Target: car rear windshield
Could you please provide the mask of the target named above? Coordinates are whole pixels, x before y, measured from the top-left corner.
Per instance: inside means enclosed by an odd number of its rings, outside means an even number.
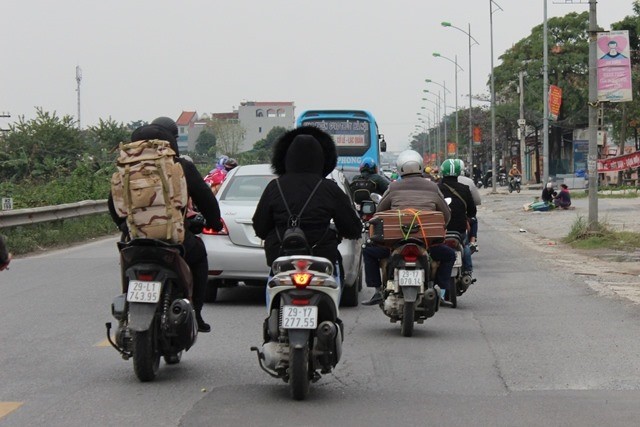
[[[275,177],[271,175],[246,175],[244,176],[233,176],[230,182],[229,182],[220,198],[221,200],[234,201],[258,201],[267,185]]]

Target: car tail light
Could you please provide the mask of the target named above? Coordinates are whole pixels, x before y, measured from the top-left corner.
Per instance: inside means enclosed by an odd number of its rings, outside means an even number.
[[[150,272],[139,272],[136,274],[138,280],[147,281],[152,281],[154,277],[154,274]]]
[[[402,248],[401,253],[402,257],[404,258],[405,262],[416,262],[418,258],[421,254],[421,252],[417,245],[410,244],[412,245],[406,245]]]
[[[204,227],[202,233],[202,234],[209,235],[229,235],[228,230],[225,223],[221,217],[220,222],[221,222],[223,226],[221,230],[217,231],[212,228],[208,227]]]

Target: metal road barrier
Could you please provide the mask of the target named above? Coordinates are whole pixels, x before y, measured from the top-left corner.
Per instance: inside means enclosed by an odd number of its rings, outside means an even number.
[[[102,200],[87,200],[79,202],[52,206],[0,211],[0,228],[20,226],[52,221],[74,218],[90,215],[108,212],[107,199]]]

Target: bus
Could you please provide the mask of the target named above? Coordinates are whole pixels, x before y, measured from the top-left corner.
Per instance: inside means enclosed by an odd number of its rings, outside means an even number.
[[[363,158],[369,157],[374,159],[379,170],[381,163],[381,152],[386,152],[386,143],[383,135],[379,133],[375,118],[370,112],[363,110],[306,110],[296,120],[296,126],[315,126],[332,135],[336,145],[338,156],[338,168],[350,179],[359,172],[359,166]]]

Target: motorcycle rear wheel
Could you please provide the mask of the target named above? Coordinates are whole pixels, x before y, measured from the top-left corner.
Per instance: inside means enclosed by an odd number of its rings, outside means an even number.
[[[146,331],[132,332],[133,352],[133,363],[134,371],[138,379],[142,382],[152,381],[155,377],[159,368],[160,358],[160,354],[154,347],[152,330],[148,330]]]
[[[413,333],[415,316],[415,302],[405,302],[403,308],[403,314],[401,322],[401,332],[403,336],[407,337],[411,337]]]
[[[305,399],[309,391],[309,347],[307,346],[301,349],[291,349],[289,364],[289,381],[292,397],[296,400],[301,400]]]

